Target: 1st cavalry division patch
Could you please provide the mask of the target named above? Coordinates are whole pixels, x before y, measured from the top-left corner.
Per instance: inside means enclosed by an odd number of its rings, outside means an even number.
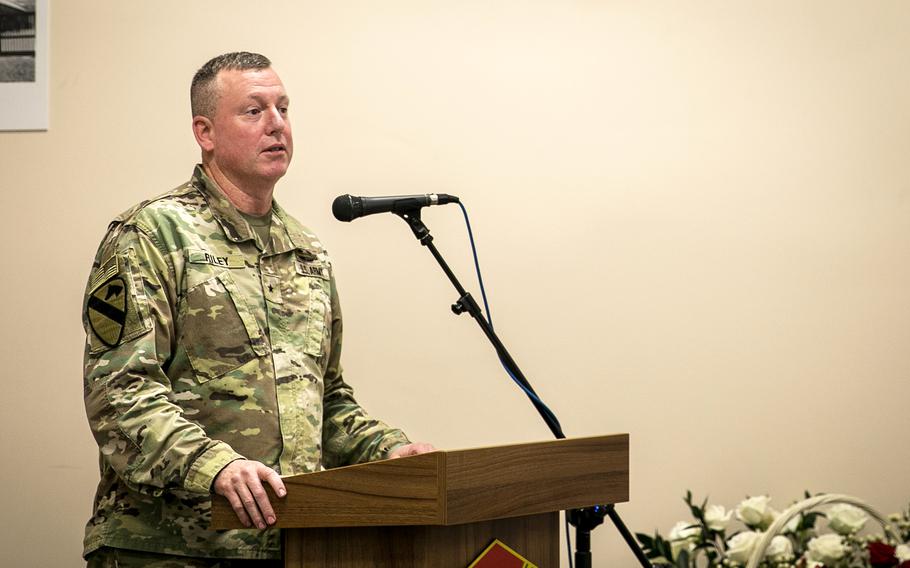
[[[127,289],[124,281],[121,277],[117,276],[109,279],[95,289],[88,298],[87,307],[87,315],[90,326],[95,335],[105,346],[112,347],[118,345],[123,336],[127,314]]]

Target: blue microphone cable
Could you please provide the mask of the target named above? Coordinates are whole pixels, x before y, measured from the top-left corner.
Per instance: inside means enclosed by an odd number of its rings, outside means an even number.
[[[476,248],[468,213],[463,203],[460,200],[458,203],[463,213],[470,242],[475,269],[480,289],[487,321],[491,329],[494,328],[478,258],[478,254]],[[546,404],[542,402],[538,396],[529,390],[517,379],[500,358],[500,363],[513,381],[525,394],[540,405],[545,412],[561,430],[561,426],[558,420]],[[573,568],[573,561],[570,528],[570,525],[566,514],[564,513],[564,519],[565,531],[569,568]]]
[[[467,211],[463,203],[459,202],[459,205],[463,213],[471,246],[474,263],[486,315],[487,320],[492,330],[494,327],[492,321],[489,305],[483,281],[473,234]],[[500,362],[510,377],[528,397],[535,401],[561,430],[561,426],[557,418],[545,403],[533,392],[527,388],[517,379],[500,358]]]

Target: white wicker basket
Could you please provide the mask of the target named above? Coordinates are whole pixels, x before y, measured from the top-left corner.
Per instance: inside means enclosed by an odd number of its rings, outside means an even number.
[[[856,498],[850,496],[837,494],[827,494],[808,498],[793,505],[784,511],[769,527],[757,543],[747,563],[745,568],[757,568],[765,554],[772,539],[782,532],[784,526],[799,514],[821,506],[842,503],[852,505],[861,509],[874,519],[880,523],[885,533],[896,540],[899,540],[899,533],[886,518],[866,503]]]

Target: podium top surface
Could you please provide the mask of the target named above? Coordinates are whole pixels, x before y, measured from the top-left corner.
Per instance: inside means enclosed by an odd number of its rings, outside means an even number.
[[[629,434],[610,435],[457,450],[442,450],[410,457],[366,463],[283,478],[289,495],[280,500],[269,490],[278,521],[276,526],[284,528],[410,525],[452,525],[627,501],[629,480]],[[225,499],[214,497],[211,528],[221,529],[242,527]]]

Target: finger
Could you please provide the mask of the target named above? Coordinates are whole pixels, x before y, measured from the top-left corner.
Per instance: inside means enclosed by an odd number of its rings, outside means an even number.
[[[391,458],[413,456],[428,452],[435,451],[435,447],[427,443],[413,443],[397,448],[390,456]]]
[[[258,477],[253,477],[248,484],[248,488],[265,523],[270,525],[275,523],[276,518],[268,496]],[[258,528],[265,528],[263,525]]]
[[[390,453],[388,457],[392,459],[398,458],[405,457],[412,455],[412,450],[413,444],[407,444],[397,448]]]
[[[264,476],[260,477],[265,479],[271,487],[277,496],[281,498],[285,496],[287,493],[285,486],[281,477],[278,473],[271,469],[266,467],[264,472]]]
[[[249,516],[254,526],[262,529],[266,526],[259,508],[257,501],[246,484],[240,484],[237,488],[237,492],[243,505],[243,507]]]
[[[390,453],[388,457],[392,458],[392,459],[404,457],[408,456],[410,451],[411,446],[409,443],[408,445],[404,445],[397,448]]]
[[[223,495],[229,502],[233,511],[244,527],[251,527],[251,522],[249,517],[247,514],[243,504],[237,493],[233,491],[230,491]]]

